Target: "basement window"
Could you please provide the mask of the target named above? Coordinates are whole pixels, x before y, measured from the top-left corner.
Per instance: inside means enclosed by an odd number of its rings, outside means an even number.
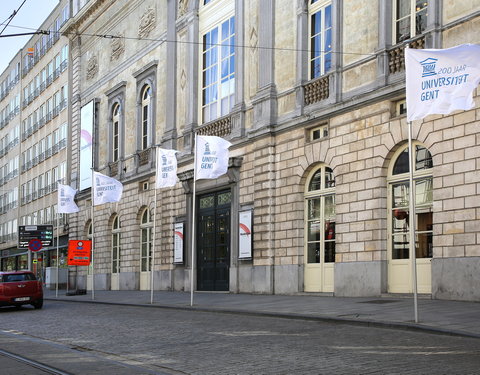
[[[314,141],[320,139],[328,137],[328,127],[327,125],[323,125],[309,130],[309,139],[310,141]]]

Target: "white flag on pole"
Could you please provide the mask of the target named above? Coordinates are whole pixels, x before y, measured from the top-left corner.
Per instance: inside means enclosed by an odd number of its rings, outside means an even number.
[[[157,148],[156,173],[156,181],[155,188],[171,187],[176,185],[177,179],[177,167],[176,150],[169,150]]]
[[[446,49],[405,49],[406,83],[407,121],[418,120],[432,114],[448,114],[455,110],[468,110],[474,107],[473,93],[480,81],[480,45],[466,44]]]
[[[79,208],[74,201],[74,198],[77,192],[78,191],[67,185],[58,184],[58,190],[57,192],[58,196],[58,200],[57,205],[59,214],[66,213],[72,213],[79,212]]]
[[[196,172],[196,179],[214,179],[226,173],[228,169],[229,153],[228,149],[231,145],[231,143],[217,136],[197,136],[196,155],[195,154],[196,166],[195,164]]]
[[[120,201],[122,194],[123,190],[123,186],[120,182],[115,179],[99,173],[97,172],[93,172],[93,206],[100,205],[106,203],[112,202],[116,202]]]

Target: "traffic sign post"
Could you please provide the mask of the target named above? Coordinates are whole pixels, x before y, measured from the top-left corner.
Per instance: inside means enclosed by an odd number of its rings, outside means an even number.
[[[28,245],[28,249],[34,252],[36,252],[42,249],[42,243],[40,240],[36,239],[33,239],[29,241]]]
[[[37,240],[41,242],[41,247],[49,247],[53,246],[53,225],[28,225],[24,226],[18,226],[18,249],[25,249],[29,248],[29,243],[33,240]]]
[[[69,240],[67,263],[69,265],[82,266],[86,266],[90,265],[91,257],[91,240]]]

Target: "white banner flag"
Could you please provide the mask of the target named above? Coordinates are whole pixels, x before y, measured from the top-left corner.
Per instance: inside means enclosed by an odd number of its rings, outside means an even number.
[[[106,203],[112,202],[116,202],[120,201],[122,194],[123,190],[123,186],[120,182],[115,179],[99,173],[97,172],[93,172],[93,206],[100,205]]]
[[[214,179],[226,173],[228,169],[229,153],[228,149],[231,145],[231,143],[217,136],[197,136],[196,155],[195,154],[196,166],[195,164],[196,171],[196,179]]]
[[[171,187],[176,185],[177,179],[177,167],[176,150],[169,150],[157,148],[156,173],[156,188]]]
[[[472,94],[480,82],[480,45],[467,44],[447,49],[426,49],[422,50],[405,48],[406,83],[407,121],[418,120],[432,114],[448,114],[455,110],[470,110],[474,105]]]
[[[66,213],[74,213],[79,212],[79,208],[74,201],[74,198],[77,192],[78,191],[67,185],[58,184],[58,190],[57,192],[58,196],[58,200],[57,205],[59,214]]]

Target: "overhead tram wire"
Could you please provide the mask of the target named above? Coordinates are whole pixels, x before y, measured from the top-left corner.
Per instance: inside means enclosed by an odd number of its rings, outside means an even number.
[[[5,25],[3,29],[0,32],[0,36],[1,36],[3,32],[8,26],[12,20],[16,15],[18,12],[22,7],[25,4],[26,0],[24,0],[17,10],[13,10],[15,11],[9,16],[8,21]]]
[[[70,32],[68,33],[63,33],[59,31],[53,31],[37,29],[27,27],[10,25],[14,27],[27,30],[37,30],[30,35],[38,34],[49,34],[52,32],[62,35],[69,35],[80,36],[95,37],[109,39],[119,39],[141,41],[158,42],[184,44],[203,45],[203,42],[197,42],[161,39],[152,38],[132,37],[107,34],[83,33]],[[250,46],[233,44],[210,43],[209,46],[215,46],[234,47],[246,49],[269,50],[291,52],[310,52],[310,49],[302,49],[283,47]],[[318,51],[316,52],[330,53],[342,55],[347,55],[370,56],[372,57],[377,55],[371,53],[349,52],[327,51]],[[30,34],[11,34],[4,37],[12,37],[22,35],[28,35]]]

